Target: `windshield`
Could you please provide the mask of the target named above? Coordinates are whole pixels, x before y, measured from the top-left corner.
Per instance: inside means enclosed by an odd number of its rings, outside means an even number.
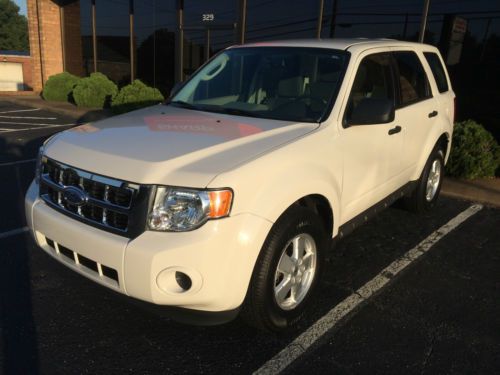
[[[230,49],[222,52],[200,69],[171,100],[169,104],[196,110],[301,122],[319,122],[330,108],[340,85],[347,61],[347,53],[339,50],[316,48],[286,47],[245,47]]]

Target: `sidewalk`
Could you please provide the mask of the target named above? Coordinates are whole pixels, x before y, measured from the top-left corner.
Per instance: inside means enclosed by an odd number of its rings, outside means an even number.
[[[482,203],[500,208],[500,178],[468,180],[460,180],[446,177],[443,182],[442,189],[443,194],[451,197],[463,199]]]
[[[75,118],[80,123],[96,121],[112,116],[114,114],[108,109],[98,109],[80,108],[70,103],[64,102],[45,101],[39,96],[34,94],[32,95],[0,95],[0,100],[8,101],[15,104],[38,108],[69,116]]]

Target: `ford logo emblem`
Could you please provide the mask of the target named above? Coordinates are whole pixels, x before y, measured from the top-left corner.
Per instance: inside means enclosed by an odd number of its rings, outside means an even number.
[[[71,186],[63,189],[62,194],[62,196],[65,202],[72,205],[76,206],[80,206],[84,205],[87,201],[87,195],[80,189],[76,187]]]

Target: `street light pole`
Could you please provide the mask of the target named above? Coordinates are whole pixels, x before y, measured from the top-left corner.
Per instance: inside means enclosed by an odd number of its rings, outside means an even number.
[[[424,37],[427,23],[428,13],[430,5],[430,0],[424,0],[424,6],[422,14],[420,28],[418,42],[423,43],[424,41]]]

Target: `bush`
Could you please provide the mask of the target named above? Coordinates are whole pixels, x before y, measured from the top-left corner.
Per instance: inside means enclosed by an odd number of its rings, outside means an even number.
[[[455,177],[470,179],[485,177],[494,177],[500,162],[500,148],[492,134],[485,130],[483,126],[471,120],[455,123],[451,152],[446,169],[449,175]]]
[[[74,87],[82,79],[78,77],[67,72],[61,73],[50,76],[45,84],[42,95],[43,99],[50,101],[70,101],[70,95]]]
[[[163,96],[159,90],[148,86],[139,80],[134,80],[132,83],[122,88],[113,100],[112,105],[113,112],[118,113],[122,113],[149,106],[156,104],[164,100]]]
[[[75,87],[73,91],[73,97],[76,104],[81,107],[100,108],[108,107],[118,91],[118,86],[101,73],[93,73],[88,77],[81,79]]]

